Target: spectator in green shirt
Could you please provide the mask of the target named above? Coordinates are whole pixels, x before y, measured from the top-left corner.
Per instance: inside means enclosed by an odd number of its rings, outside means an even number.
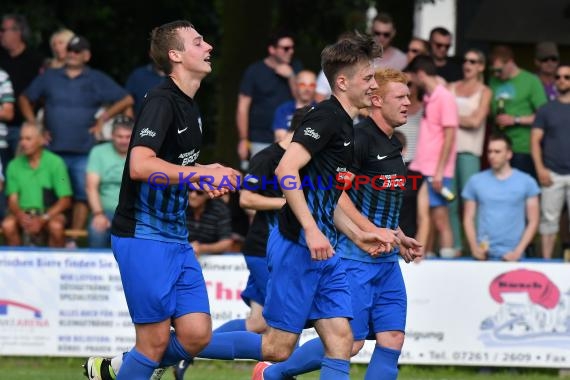
[[[129,117],[121,115],[114,119],[112,129],[112,141],[95,146],[91,151],[88,157],[86,191],[88,200],[92,215],[92,219],[88,227],[88,239],[90,248],[105,248],[110,247],[110,224],[119,200],[120,187],[128,148],[135,121]]]
[[[62,159],[55,154],[43,148],[44,140],[41,128],[35,124],[29,123],[24,123],[20,132],[20,147],[23,154],[16,157],[8,164],[7,173],[6,193],[8,197],[8,204],[9,214],[2,223],[6,244],[12,246],[22,245],[21,233],[35,241],[39,241],[47,234],[49,247],[63,247],[65,243],[65,226],[66,222],[64,212],[70,208],[72,192],[67,169]]]
[[[535,75],[518,67],[514,60],[514,55],[511,47],[500,45],[494,48],[491,55],[491,66],[492,76],[488,84],[493,92],[492,105],[492,111],[497,128],[503,131],[512,141],[513,155],[511,161],[511,166],[529,174],[536,179],[535,167],[530,152],[530,133],[535,117],[536,110],[547,102],[546,96],[540,79]]]

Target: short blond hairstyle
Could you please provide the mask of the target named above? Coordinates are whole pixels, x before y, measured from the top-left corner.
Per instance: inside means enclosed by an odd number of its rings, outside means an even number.
[[[61,28],[54,32],[50,37],[50,49],[53,43],[53,41],[58,37],[62,37],[65,41],[66,39],[66,44],[73,38],[75,34],[74,32],[70,30],[65,28]]]
[[[375,74],[375,79],[378,85],[378,87],[374,92],[375,95],[384,96],[387,90],[387,85],[390,83],[401,83],[407,85],[408,79],[406,75],[401,71],[388,68],[377,70]]]

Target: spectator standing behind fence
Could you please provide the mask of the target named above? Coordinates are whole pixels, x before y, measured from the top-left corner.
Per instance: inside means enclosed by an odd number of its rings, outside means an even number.
[[[121,115],[113,119],[111,141],[94,147],[89,154],[87,165],[86,191],[92,217],[88,230],[89,248],[110,248],[110,225],[116,208],[118,204],[120,188],[127,152],[134,124],[134,119]]]
[[[81,36],[73,36],[67,47],[66,62],[64,68],[48,70],[42,75],[37,77],[18,99],[22,112],[28,121],[35,122],[32,103],[43,99],[45,103],[45,124],[48,142],[48,148],[62,157],[68,168],[74,193],[74,202],[72,222],[72,229],[84,229],[88,214],[86,190],[86,168],[88,154],[102,130],[103,125],[108,119],[121,112],[133,104],[133,99],[128,93],[103,72],[90,68],[87,64],[91,57],[90,45],[87,39]],[[95,114],[100,107],[109,103],[113,104],[95,120]]]
[[[65,221],[64,212],[70,207],[72,193],[67,170],[62,159],[55,154],[43,148],[44,141],[40,127],[31,123],[24,123],[21,129],[20,145],[22,154],[13,159],[8,165],[7,172],[7,183],[6,192],[9,204],[9,214],[2,223],[6,244],[12,246],[22,245],[21,231],[28,238],[37,243],[41,240],[44,233],[48,233],[48,246],[53,247],[63,247],[65,242]]]
[[[537,76],[525,70],[519,68],[515,62],[512,48],[500,44],[493,49],[490,60],[492,75],[489,85],[493,93],[492,110],[496,126],[501,130],[511,139],[513,152],[511,166],[529,174],[536,179],[536,174],[532,158],[530,154],[530,132],[535,116],[535,111],[547,101],[543,87]]]
[[[424,97],[424,111],[420,126],[416,154],[409,168],[420,173],[425,177],[422,186],[427,186],[429,198],[430,217],[439,235],[440,251],[440,257],[454,257],[456,254],[453,248],[453,238],[448,215],[448,200],[442,194],[443,187],[450,189],[455,171],[456,151],[456,131],[459,124],[457,108],[454,97],[438,80],[435,64],[432,58],[428,56],[418,55],[408,66],[412,82],[427,94]],[[424,241],[420,241],[425,248],[426,252],[430,252],[426,236]]]
[[[501,259],[505,261],[518,261],[523,256],[526,249],[532,241],[536,233],[539,221],[539,204],[538,197],[540,190],[535,180],[527,174],[511,166],[509,162],[513,153],[510,139],[504,134],[490,136],[487,152],[490,168],[471,177],[461,195],[465,202],[463,219],[466,237],[473,256],[477,260],[496,259]],[[477,229],[475,225],[475,218],[477,214]]]
[[[537,111],[531,134],[531,144],[532,154],[541,188],[541,214],[540,231],[542,243],[542,254],[544,258],[551,259],[556,241],[556,236],[559,230],[560,215],[565,202],[570,207],[570,65],[564,64],[557,69],[555,77],[558,95],[557,99],[544,105]]]
[[[555,76],[559,61],[559,52],[556,44],[552,42],[539,42],[535,48],[535,64],[537,68],[536,73],[543,85],[546,96],[549,101],[554,101],[557,97],[557,93],[555,81]]]
[[[269,56],[249,66],[246,70],[241,82],[238,99],[236,119],[239,140],[237,148],[239,158],[242,162],[242,169],[246,170],[245,163],[248,158],[273,143],[274,139],[272,124],[275,111],[278,106],[286,101],[294,99],[296,86],[295,73],[301,70],[299,62],[292,62],[294,51],[294,40],[291,34],[285,33],[280,33],[270,37],[267,47]]]
[[[408,49],[406,55],[407,59],[407,63],[411,62],[417,55],[429,55],[429,42],[418,37],[413,37],[410,41],[408,45]]]
[[[407,63],[406,55],[399,49],[391,45],[392,42],[396,34],[396,30],[392,16],[387,13],[379,13],[374,19],[372,25],[372,33],[377,44],[383,47],[383,56],[375,62],[377,68],[390,68],[398,70],[403,70]]]
[[[211,199],[206,191],[200,190],[191,190],[189,193],[189,203],[187,211],[187,221],[189,236],[188,238],[196,256],[203,254],[218,254],[230,251],[233,242],[232,238],[231,215],[229,208],[221,199]]]
[[[154,63],[149,63],[134,69],[129,75],[125,85],[126,89],[134,99],[134,113],[136,118],[142,106],[142,103],[148,91],[164,81],[166,77],[164,72],[157,67]]]
[[[37,52],[27,46],[32,33],[25,17],[17,14],[5,14],[2,19],[2,24],[0,30],[0,43],[3,49],[0,49],[0,67],[8,73],[12,84],[15,100],[33,80],[39,74],[43,64],[43,57]],[[10,149],[9,160],[15,155],[18,145],[20,137],[20,128],[24,120],[19,108],[15,106],[15,112],[14,117],[8,125],[8,142]]]
[[[436,27],[431,30],[429,38],[430,50],[432,56],[435,62],[437,69],[437,75],[444,79],[445,81],[450,82],[459,81],[462,77],[462,73],[461,66],[452,58],[448,56],[448,52],[452,44],[452,36],[450,31],[442,27]]]
[[[457,134],[457,153],[454,182],[453,193],[460,194],[471,176],[480,171],[480,160],[483,150],[487,116],[490,110],[491,90],[483,84],[486,61],[484,53],[476,49],[470,49],[465,54],[463,60],[463,79],[452,83],[447,87],[455,97],[459,115],[459,128]],[[449,205],[450,221],[452,226],[455,249],[459,252],[463,250],[460,217],[462,206],[461,197],[456,197]]]
[[[51,35],[49,43],[52,54],[52,57],[46,60],[44,65],[46,69],[51,68],[55,69],[64,67],[67,53],[67,46],[69,42],[74,35],[72,31],[68,29],[63,28],[58,30]]]
[[[11,122],[15,114],[14,106],[15,100],[12,83],[11,82],[8,73],[1,69],[0,70],[0,161],[5,167],[11,158],[11,153],[10,153],[7,139],[8,135],[8,128],[7,124]]]
[[[316,77],[314,72],[307,70],[303,70],[298,73],[296,77],[296,93],[295,100],[288,101],[282,104],[276,109],[273,122],[273,128],[276,142],[283,140],[286,136],[291,123],[291,121],[296,110],[309,105],[316,105],[315,99]]]

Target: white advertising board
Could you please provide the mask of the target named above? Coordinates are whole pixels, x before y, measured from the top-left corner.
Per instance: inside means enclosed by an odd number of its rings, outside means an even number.
[[[436,364],[570,368],[570,265],[557,263],[513,263],[433,260],[402,266],[408,293],[408,314],[405,343],[400,362],[404,364]],[[126,305],[116,263],[111,253],[83,253],[59,251],[20,251],[0,250],[0,355],[108,356],[128,350],[134,343],[134,332]],[[231,319],[246,317],[248,309],[239,297],[247,281],[248,272],[241,255],[204,256],[200,259],[208,288],[214,328]],[[374,347],[374,342],[367,342],[362,352],[352,360],[367,363]],[[314,332],[307,330],[303,335],[303,341],[312,337]]]

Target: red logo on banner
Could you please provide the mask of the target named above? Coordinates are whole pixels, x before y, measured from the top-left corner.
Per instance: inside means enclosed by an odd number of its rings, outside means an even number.
[[[558,288],[547,276],[540,272],[524,269],[518,269],[497,276],[491,283],[489,289],[491,295],[494,300],[499,303],[504,303],[502,293],[527,293],[531,301],[548,309],[552,309],[556,307],[560,298],[560,292]]]

